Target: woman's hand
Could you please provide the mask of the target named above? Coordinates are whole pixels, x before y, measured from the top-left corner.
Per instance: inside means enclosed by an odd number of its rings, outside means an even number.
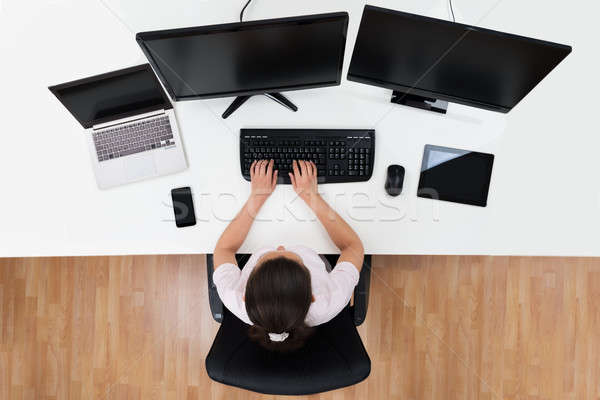
[[[264,160],[255,161],[250,165],[251,187],[251,196],[261,196],[268,197],[275,189],[277,181],[278,171],[273,171],[274,160],[272,158],[270,161]]]
[[[292,185],[297,194],[305,201],[308,202],[313,196],[318,194],[317,185],[317,167],[313,162],[303,161],[299,161],[293,160],[293,174],[289,173]]]

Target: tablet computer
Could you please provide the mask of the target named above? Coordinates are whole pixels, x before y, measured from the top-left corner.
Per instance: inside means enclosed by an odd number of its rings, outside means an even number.
[[[477,152],[431,145],[425,145],[417,196],[420,197],[454,202],[484,207],[486,206],[494,158],[493,154]]]

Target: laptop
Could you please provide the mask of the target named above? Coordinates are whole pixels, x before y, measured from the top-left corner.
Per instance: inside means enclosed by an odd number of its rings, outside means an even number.
[[[85,129],[93,167],[98,187],[102,189],[164,175],[172,174],[186,169],[187,165],[172,105],[148,63],[138,66],[49,87],[49,89]]]

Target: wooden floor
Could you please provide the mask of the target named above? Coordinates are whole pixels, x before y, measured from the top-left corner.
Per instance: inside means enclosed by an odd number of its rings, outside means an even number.
[[[392,256],[374,257],[370,305],[367,321],[359,330],[372,360],[372,374],[365,382],[350,388],[310,397],[320,399],[600,399],[600,259]],[[233,399],[262,398],[252,393],[227,387],[210,381],[204,369],[204,360],[218,326],[208,310],[204,256],[147,257],[15,259],[0,259],[0,399]]]

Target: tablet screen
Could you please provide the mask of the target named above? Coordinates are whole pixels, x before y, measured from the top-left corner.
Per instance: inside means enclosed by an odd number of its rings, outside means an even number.
[[[421,169],[418,192],[418,197],[448,201],[486,207],[494,156],[490,154],[430,145],[426,144]]]

